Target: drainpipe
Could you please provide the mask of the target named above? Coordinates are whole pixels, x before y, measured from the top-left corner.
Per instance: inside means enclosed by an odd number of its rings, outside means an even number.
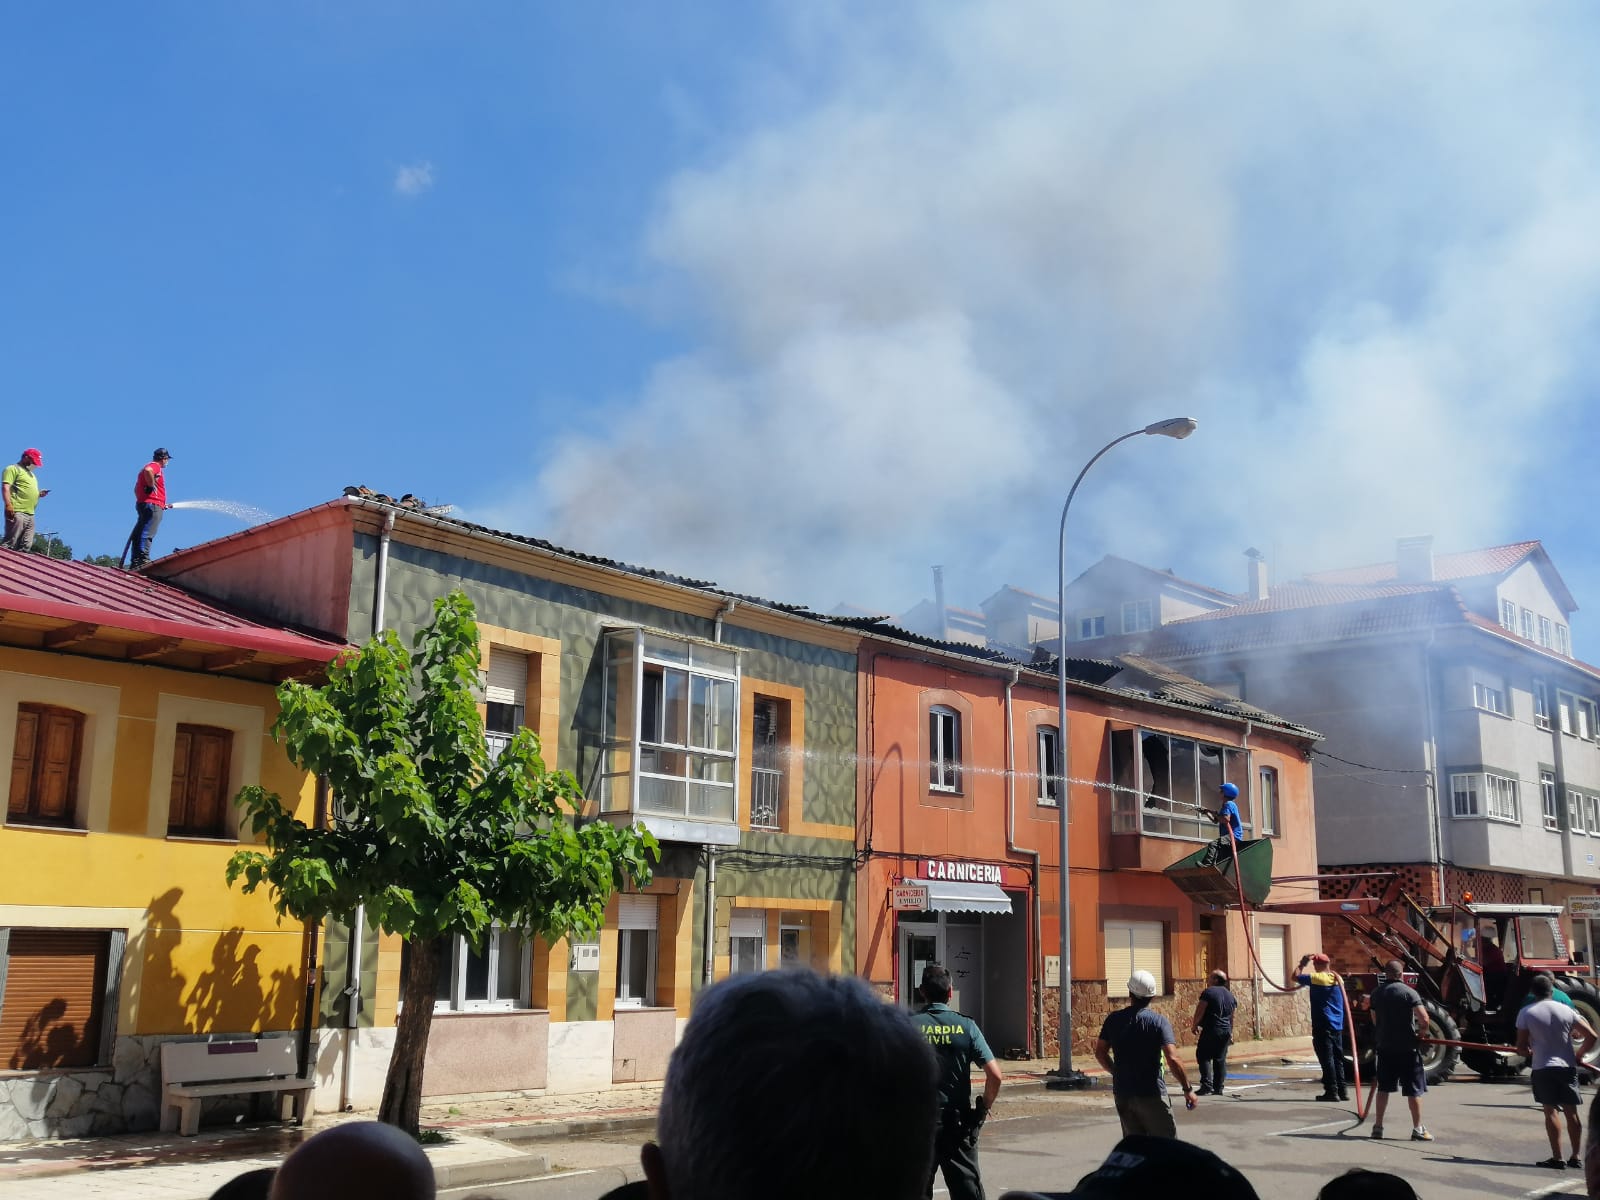
[[[1015,844],[1015,813],[1016,799],[1013,700],[1013,690],[1020,677],[1020,668],[1012,667],[1005,685],[1004,706],[1007,805],[1006,814],[1006,846],[1008,854],[1026,855],[1031,858],[1032,927],[1030,931],[1034,962],[1029,965],[1033,983],[1033,1030],[1035,1053],[1041,1053],[1044,1042],[1043,971],[1042,965],[1040,875],[1040,855],[1038,851],[1023,849]]]
[[[1431,663],[1431,653],[1437,634],[1437,629],[1430,629],[1428,639],[1422,650],[1423,685],[1427,726],[1428,773],[1424,782],[1429,792],[1428,813],[1437,902],[1446,903],[1446,893],[1438,778],[1438,745],[1436,732]]]
[[[344,1053],[342,1057],[339,1111],[350,1111],[353,1106],[350,1101],[350,1085],[354,1047],[359,1020],[363,939],[365,919],[364,903],[358,902],[349,931],[349,944],[345,996],[346,1000]],[[386,612],[387,569],[390,544],[395,522],[395,512],[390,510],[385,513],[379,537],[374,587],[372,633],[374,638],[383,632]]]
[[[713,846],[706,846],[707,872],[703,919],[703,960],[702,977],[704,985],[710,987],[715,981],[715,926],[717,849]],[[719,644],[723,641],[723,620],[737,608],[738,601],[730,596],[716,614],[713,641]]]

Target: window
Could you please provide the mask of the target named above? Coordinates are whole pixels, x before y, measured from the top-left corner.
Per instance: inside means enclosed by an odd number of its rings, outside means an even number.
[[[1592,739],[1595,735],[1597,727],[1596,708],[1593,702],[1586,698],[1578,697],[1575,703],[1577,723],[1577,735],[1584,739]]]
[[[784,911],[780,915],[780,966],[785,968],[804,967],[811,965],[811,944],[812,930],[810,913]]]
[[[1527,640],[1532,641],[1534,637],[1534,619],[1532,611],[1524,607],[1520,609],[1520,635]]]
[[[1548,729],[1550,725],[1548,694],[1547,686],[1543,680],[1533,679],[1531,687],[1534,712],[1534,722],[1539,728]]]
[[[1505,687],[1502,679],[1477,669],[1472,669],[1473,703],[1478,709],[1502,715],[1508,715]]]
[[[1518,789],[1517,780],[1511,777],[1486,772],[1481,774],[1456,774],[1451,776],[1452,806],[1453,815],[1457,817],[1486,816],[1494,820],[1515,823],[1519,822]]]
[[[1149,971],[1157,981],[1157,993],[1164,995],[1167,991],[1165,976],[1165,926],[1160,922],[1106,921],[1104,927],[1106,984],[1108,997],[1126,998],[1128,980],[1136,969]]]
[[[1584,821],[1589,836],[1600,837],[1600,798],[1593,795],[1583,795]]]
[[[17,823],[69,826],[74,823],[84,731],[84,714],[75,710],[42,704],[20,703],[18,707],[7,820]]]
[[[739,681],[737,655],[726,647],[665,637],[638,629],[610,630],[605,639],[605,694],[603,709],[602,811],[715,823],[735,824]]]
[[[1037,799],[1040,804],[1059,805],[1061,777],[1061,768],[1059,756],[1059,731],[1054,725],[1041,725],[1037,727],[1036,747],[1037,769]]]
[[[1569,693],[1558,689],[1557,694],[1557,712],[1560,731],[1567,734],[1576,734],[1578,726],[1576,703],[1576,697]]]
[[[1123,634],[1150,631],[1154,626],[1152,601],[1148,599],[1124,602],[1121,606],[1121,616],[1122,630]]]
[[[168,836],[222,838],[227,833],[227,809],[231,798],[228,793],[233,735],[232,730],[198,725],[178,724],[176,728],[168,821]]]
[[[618,927],[618,964],[615,1007],[640,1007],[654,1005],[659,901],[654,895],[620,895],[619,900]]]
[[[1088,640],[1105,636],[1105,618],[1103,614],[1095,613],[1080,615],[1078,619],[1078,640]]]
[[[1501,615],[1500,622],[1507,631],[1515,632],[1517,627],[1517,613],[1516,606],[1510,599],[1501,599]]]
[[[495,761],[514,735],[526,722],[526,694],[529,675],[529,655],[499,646],[491,646],[485,682],[485,731],[490,760]]]
[[[929,710],[929,750],[930,788],[935,791],[956,792],[961,791],[961,744],[960,715],[952,709],[942,706],[936,706]]]
[[[1549,618],[1541,615],[1537,618],[1538,626],[1538,641],[1541,646],[1549,647],[1553,645],[1552,623]]]
[[[783,792],[783,732],[787,725],[787,702],[759,696],[754,699],[752,725],[752,774],[750,798],[750,823],[752,828],[777,830],[781,824],[781,804]]]
[[[1217,826],[1210,814],[1220,805],[1218,795],[1222,782],[1233,782],[1240,787],[1239,806],[1247,837],[1255,827],[1251,819],[1248,753],[1241,749],[1220,746],[1148,730],[1113,730],[1111,740],[1112,808],[1114,833],[1140,832],[1208,842],[1217,836]]]
[[[1540,779],[1543,822],[1545,828],[1551,830],[1559,830],[1560,825],[1559,812],[1559,803],[1556,782],[1553,772],[1541,770]]]
[[[755,973],[765,969],[765,950],[767,915],[764,910],[736,910],[731,914],[730,927],[730,973],[735,974]]]
[[[27,1070],[94,1066],[102,1060],[102,1039],[112,941],[124,935],[108,931],[12,928],[0,965],[6,987],[0,1001],[0,1069]]]
[[[1284,924],[1260,924],[1257,933],[1258,949],[1264,985],[1269,992],[1281,992],[1289,981],[1290,969],[1290,953],[1289,926]]]
[[[1555,626],[1555,647],[1558,653],[1564,656],[1570,655],[1570,644],[1568,627],[1558,622]]]
[[[436,983],[435,1012],[467,1011],[528,1007],[530,1003],[532,966],[530,941],[517,931],[496,928],[487,933],[482,949],[476,949],[463,937],[443,939]],[[408,942],[402,949],[402,978],[411,949]]]
[[[1271,767],[1262,767],[1258,774],[1258,809],[1260,813],[1260,833],[1264,836],[1277,836],[1280,832],[1278,777],[1276,769]]]
[[[1585,829],[1583,809],[1583,799],[1582,794],[1574,790],[1568,790],[1568,817],[1569,829],[1575,833],[1583,833]]]

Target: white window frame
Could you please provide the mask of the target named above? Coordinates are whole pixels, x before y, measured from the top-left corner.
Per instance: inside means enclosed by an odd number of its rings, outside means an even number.
[[[1077,640],[1081,641],[1094,639],[1105,636],[1105,615],[1101,610],[1076,614]]]
[[[1555,626],[1555,647],[1558,653],[1564,656],[1570,656],[1571,650],[1568,626],[1558,622]]]
[[[961,713],[948,705],[934,705],[929,708],[929,790],[946,794],[960,794],[963,790]]]
[[[1537,619],[1538,625],[1538,645],[1549,648],[1553,646],[1553,623],[1547,616],[1539,615]]]
[[[1548,686],[1543,679],[1535,678],[1531,685],[1534,724],[1541,729],[1550,729],[1549,694]]]
[[[1513,601],[1502,598],[1501,606],[1500,622],[1503,628],[1510,632],[1515,633],[1517,628],[1517,607]]]
[[[1600,837],[1600,797],[1588,794],[1584,794],[1583,801],[1585,824],[1590,837]]]
[[[1534,615],[1530,609],[1523,607],[1520,611],[1520,619],[1519,632],[1524,639],[1530,642],[1534,640]]]
[[[1541,798],[1544,828],[1548,830],[1560,830],[1559,799],[1554,772],[1541,770],[1540,775]]]
[[[1570,831],[1574,833],[1585,833],[1583,807],[1583,797],[1581,793],[1573,789],[1569,789],[1567,794],[1568,802],[1568,822]]]
[[[1509,709],[1506,686],[1503,678],[1474,667],[1471,673],[1472,679],[1473,705],[1479,710],[1509,717]]]
[[[729,932],[729,975],[761,972],[766,969],[767,912],[763,909],[735,909],[731,914]],[[755,943],[753,959],[755,964],[754,969],[742,970],[739,965],[741,943]]]
[[[1121,605],[1121,632],[1126,634],[1150,631],[1154,628],[1154,605],[1150,599],[1124,601]]]
[[[1511,776],[1486,771],[1457,773],[1451,775],[1452,816],[1457,819],[1483,819],[1510,824],[1520,824],[1519,780]]]
[[[1571,693],[1558,688],[1556,693],[1557,703],[1557,716],[1561,732],[1573,736],[1577,736],[1577,715],[1576,702],[1578,698]]]
[[[1480,817],[1481,813],[1480,794],[1481,776],[1470,773],[1457,773],[1450,776],[1452,807],[1452,816],[1458,819]]]
[[[1576,698],[1577,736],[1585,740],[1593,740],[1600,725],[1597,716],[1596,706],[1592,700],[1581,696]]]
[[[484,951],[487,971],[486,995],[483,999],[466,997],[467,964],[473,953],[465,937],[452,937],[449,959],[441,962],[440,968],[449,982],[449,997],[435,1000],[435,1012],[502,1011],[531,1007],[532,941],[520,931],[495,926],[485,939]],[[498,996],[501,957],[505,953],[507,942],[516,947],[519,955],[517,996]]]
[[[659,942],[659,896],[625,894],[618,896],[618,960],[613,1008],[654,1007],[656,1000],[656,982]],[[635,997],[629,989],[634,957],[642,952],[647,956],[645,995]]]
[[[1133,972],[1141,969],[1150,971],[1157,981],[1157,995],[1166,995],[1168,990],[1166,975],[1166,927],[1163,922],[1107,920],[1103,926],[1103,942],[1105,949],[1106,984],[1108,997],[1121,999],[1127,996],[1127,983]]]
[[[1280,837],[1281,805],[1281,792],[1277,768],[1270,766],[1262,766],[1257,771],[1258,795],[1256,810],[1259,815],[1259,832],[1262,837]]]
[[[1036,727],[1035,748],[1036,757],[1037,801],[1040,805],[1059,808],[1060,776],[1060,738],[1057,726],[1048,724],[1041,724]]]

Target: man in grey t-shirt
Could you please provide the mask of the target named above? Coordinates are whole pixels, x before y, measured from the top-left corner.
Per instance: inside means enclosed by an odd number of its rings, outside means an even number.
[[[1535,1165],[1556,1169],[1581,1168],[1581,1120],[1578,1113],[1577,1063],[1587,1057],[1599,1035],[1576,1011],[1553,1000],[1553,979],[1543,974],[1534,977],[1530,988],[1537,1001],[1521,1010],[1516,1021],[1518,1051],[1530,1059],[1533,1097],[1544,1109],[1546,1131],[1553,1154]],[[1559,1112],[1565,1120],[1572,1147],[1571,1157],[1562,1159]],[[1579,1038],[1575,1049],[1573,1037]]]

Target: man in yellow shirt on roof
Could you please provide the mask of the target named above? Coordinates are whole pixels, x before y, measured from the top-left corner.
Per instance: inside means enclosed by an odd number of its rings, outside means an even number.
[[[0,495],[4,499],[5,527],[3,544],[6,548],[22,551],[30,551],[35,535],[35,514],[38,500],[48,494],[48,489],[40,490],[35,472],[42,463],[42,456],[36,448],[28,448],[22,452],[18,462],[6,467],[0,475]]]

